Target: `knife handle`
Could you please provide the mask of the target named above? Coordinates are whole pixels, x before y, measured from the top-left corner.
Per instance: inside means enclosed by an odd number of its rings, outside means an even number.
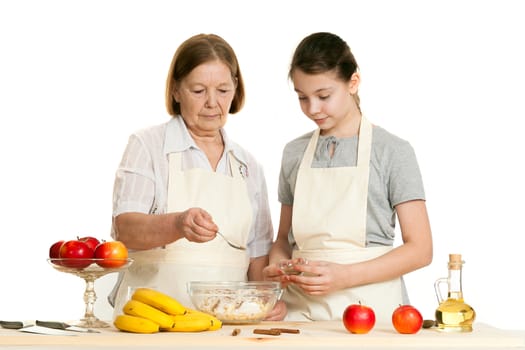
[[[57,329],[61,329],[63,330],[70,326],[69,325],[65,323],[56,321],[46,321],[36,320],[36,325],[49,328]]]
[[[0,321],[0,325],[2,328],[11,329],[19,329],[24,327],[24,322],[20,321]]]

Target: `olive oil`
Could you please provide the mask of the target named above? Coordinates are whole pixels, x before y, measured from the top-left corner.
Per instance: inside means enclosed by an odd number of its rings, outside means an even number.
[[[439,305],[435,312],[437,329],[441,331],[454,332],[471,332],[473,328],[472,326],[476,315],[474,309],[469,305],[464,302],[462,290],[462,270],[463,262],[460,254],[450,254],[448,266],[448,278],[440,278],[435,283],[435,287],[436,295],[438,299]],[[448,292],[447,299],[442,298],[439,286],[446,282],[448,286]]]

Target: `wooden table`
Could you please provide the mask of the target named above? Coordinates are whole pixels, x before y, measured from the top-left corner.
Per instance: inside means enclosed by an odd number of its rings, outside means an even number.
[[[266,322],[256,325],[246,325],[240,326],[224,325],[222,329],[215,331],[195,333],[172,333],[136,334],[121,332],[113,328],[101,329],[101,333],[77,333],[73,336],[32,334],[14,330],[0,329],[0,349],[90,349],[256,349],[261,348],[272,349],[364,349],[510,349],[525,349],[525,330],[513,331],[496,329],[485,324],[475,324],[473,333],[445,333],[432,329],[423,329],[416,334],[408,335],[399,334],[391,327],[376,326],[369,334],[352,334],[346,331],[341,322],[327,321],[323,322]],[[271,328],[271,327],[294,328],[300,330],[300,334],[283,334],[276,336],[252,334],[255,328]],[[238,336],[232,336],[232,331],[236,328],[242,330]]]

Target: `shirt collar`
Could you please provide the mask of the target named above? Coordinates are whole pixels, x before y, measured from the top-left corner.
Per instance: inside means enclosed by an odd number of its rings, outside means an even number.
[[[191,148],[199,149],[189,132],[183,119],[179,114],[178,116],[172,118],[167,124],[164,146],[164,153],[166,154],[185,151]],[[233,155],[240,161],[246,164],[246,160],[239,146],[229,138],[224,128],[220,129],[225,145],[225,153],[232,151]]]

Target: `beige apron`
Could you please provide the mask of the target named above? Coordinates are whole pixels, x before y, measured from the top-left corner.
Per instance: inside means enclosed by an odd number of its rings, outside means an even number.
[[[187,289],[187,282],[194,280],[216,281],[227,280],[246,280],[249,261],[246,251],[231,248],[220,236],[206,243],[196,243],[181,239],[162,248],[134,252],[129,255],[135,260],[126,272],[119,287],[115,304],[115,315],[121,313],[122,306],[128,297],[128,288],[145,286],[157,289],[174,297],[186,306],[193,307]],[[198,168],[181,171],[182,161],[181,153],[170,153],[169,158],[169,175],[167,212],[180,212],[192,207],[201,207],[209,213],[222,232],[233,242],[246,246],[252,220],[252,212],[246,184],[240,170],[242,166],[231,153],[229,157],[229,164],[233,177]]]
[[[366,228],[369,168],[372,138],[372,126],[366,118],[362,117],[359,134],[357,167],[311,168],[320,130],[315,131],[307,147],[298,171],[293,208],[292,223],[293,232],[297,247],[293,252],[293,258],[302,257],[310,261],[321,260],[344,264],[354,263],[369,260],[382,255],[389,251],[391,247],[366,247]],[[306,295],[294,285],[289,285],[283,297],[288,307],[287,320],[328,320],[341,319],[344,309],[352,303],[360,303],[373,307],[376,315],[376,322],[391,322],[391,315],[394,309],[402,303],[402,286],[400,278],[389,281],[356,287],[321,296]]]

